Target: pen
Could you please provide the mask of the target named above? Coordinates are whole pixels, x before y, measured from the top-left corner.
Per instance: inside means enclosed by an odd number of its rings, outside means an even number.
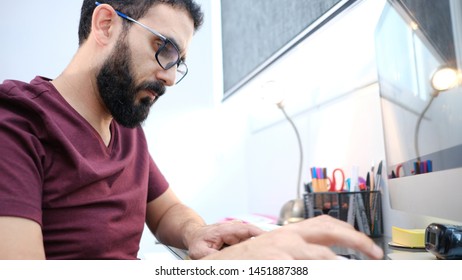
[[[420,174],[422,174],[426,173],[425,170],[425,162],[426,161],[420,163]]]
[[[375,235],[380,230],[378,229],[377,228],[378,218],[376,212],[377,214],[377,206],[379,193],[376,194],[371,194],[372,201],[371,218],[371,233]],[[382,161],[380,161],[377,171],[376,179],[376,183],[375,190],[380,191],[381,185],[382,164]]]
[[[322,168],[322,176],[323,174],[322,180],[323,178],[322,182],[324,183],[322,183],[323,191],[328,191],[328,185],[327,180],[328,182],[327,175],[327,168]]]
[[[414,161],[414,175],[420,174],[420,162],[416,161],[415,163]]]
[[[366,181],[366,191],[370,191],[370,172],[367,172]]]
[[[317,170],[315,167],[312,167],[311,170],[312,179],[312,183],[313,191],[315,192],[319,192],[319,187],[318,183]]]
[[[374,169],[374,164],[372,164],[370,176],[370,189],[372,192],[375,188],[375,184],[374,173],[375,170]]]
[[[382,161],[380,161],[377,171],[376,180],[376,184],[375,189],[379,191],[381,187],[381,179],[382,165]]]
[[[427,160],[427,170],[428,172],[432,172],[432,161],[431,160]]]

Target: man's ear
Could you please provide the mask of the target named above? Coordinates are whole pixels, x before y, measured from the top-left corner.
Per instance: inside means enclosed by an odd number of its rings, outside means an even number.
[[[119,18],[116,12],[110,5],[104,4],[99,4],[95,9],[92,16],[91,33],[98,45],[108,45],[113,39],[118,37],[118,33],[120,28],[121,28],[121,24],[118,25]]]

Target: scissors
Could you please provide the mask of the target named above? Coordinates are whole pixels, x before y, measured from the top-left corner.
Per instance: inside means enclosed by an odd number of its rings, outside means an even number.
[[[340,192],[345,190],[345,175],[342,169],[338,168],[337,168],[333,170],[332,175],[332,179],[328,177],[330,185],[329,190],[331,192]],[[337,178],[336,173],[339,173],[341,186],[340,188],[337,188]]]
[[[404,169],[403,164],[398,164],[400,165],[396,166],[396,172],[395,174],[397,178],[401,177],[400,174],[401,176],[400,171],[402,170],[404,174]]]

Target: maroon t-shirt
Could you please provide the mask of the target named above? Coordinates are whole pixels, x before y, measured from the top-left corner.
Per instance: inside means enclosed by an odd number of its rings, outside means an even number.
[[[6,81],[0,85],[0,216],[14,216],[34,220],[42,226],[46,258],[51,259],[136,259],[145,220],[146,204],[160,195],[168,188],[168,184],[150,156],[142,128],[129,129],[121,126],[114,120],[111,125],[111,142],[107,147],[94,128],[68,104],[47,79],[37,76],[30,84],[14,81]]]

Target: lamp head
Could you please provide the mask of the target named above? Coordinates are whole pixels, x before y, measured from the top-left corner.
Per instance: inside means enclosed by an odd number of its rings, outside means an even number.
[[[269,80],[262,85],[263,92],[262,93],[262,98],[266,103],[273,104],[277,105],[280,109],[284,107],[284,103],[285,95],[279,84],[275,81],[273,80]]]
[[[460,73],[456,69],[448,67],[443,67],[438,69],[437,69],[432,76],[431,80],[431,84],[435,92],[434,96],[437,96],[440,92],[445,91],[451,89],[455,87],[459,84],[460,77]]]

